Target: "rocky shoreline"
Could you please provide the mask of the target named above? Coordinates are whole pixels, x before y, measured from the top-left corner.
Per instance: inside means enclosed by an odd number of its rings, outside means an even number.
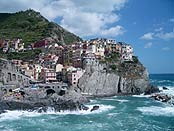
[[[72,89],[66,91],[65,94],[61,95],[56,93],[45,94],[47,93],[42,90],[39,90],[39,91],[31,89],[26,89],[20,92],[11,92],[7,94],[7,93],[3,95],[1,91],[0,102],[0,113],[2,113],[6,110],[23,110],[32,111],[36,110],[39,112],[46,112],[48,108],[51,108],[57,112],[57,111],[59,112],[63,110],[71,110],[69,111],[76,110],[82,110],[84,106],[83,104],[89,102],[89,99],[76,92]]]
[[[161,102],[170,104],[170,105],[174,106],[174,96],[170,94],[165,93],[161,91],[157,91],[159,92],[156,92],[152,94],[151,94],[150,98],[155,99],[153,100],[160,101]],[[164,87],[163,86],[163,90],[170,90],[168,88]]]
[[[64,111],[67,110],[71,111],[80,110],[88,110],[90,109],[83,104],[90,102],[89,98],[96,98],[109,97],[114,96],[114,94],[112,95],[92,96],[85,96],[77,92],[72,88],[68,90],[62,95],[56,93],[52,93],[48,94],[42,90],[24,89],[23,88],[21,92],[19,91],[15,93],[7,94],[3,94],[2,90],[1,92],[0,90],[0,114],[5,112],[7,110],[20,110],[33,111],[37,111],[38,113],[47,112],[47,110],[51,108],[53,110],[56,112]],[[174,96],[170,96],[166,94],[160,92],[159,88],[154,86],[149,86],[144,93],[144,95],[150,95],[150,97],[148,97],[158,101],[171,104],[172,105],[174,105]],[[115,95],[117,96],[122,96],[135,95],[130,93],[124,94],[120,94]],[[89,111],[94,111],[99,109],[100,107],[96,105]],[[166,88],[163,89],[167,90]]]

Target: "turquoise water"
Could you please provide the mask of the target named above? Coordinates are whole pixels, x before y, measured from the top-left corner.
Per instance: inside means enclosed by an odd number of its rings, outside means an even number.
[[[96,111],[92,112],[88,111],[84,111],[64,112],[56,113],[50,109],[47,113],[42,113],[40,114],[35,112],[17,111],[10,111],[6,113],[0,115],[0,131],[174,131],[174,107],[167,104],[161,103],[153,100],[142,95],[138,96],[125,96],[113,97],[98,99],[93,99],[90,104],[86,105],[92,108],[92,105],[99,105],[100,109]],[[168,76],[163,75],[159,76],[151,75],[150,77],[152,83],[161,86],[167,86],[170,90],[170,94],[173,90],[174,84],[172,84],[174,81],[174,75]]]

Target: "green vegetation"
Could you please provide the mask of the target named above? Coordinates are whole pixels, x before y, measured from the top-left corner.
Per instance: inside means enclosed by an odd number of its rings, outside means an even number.
[[[119,61],[119,54],[117,53],[113,53],[109,54],[107,57],[106,55],[105,61],[109,63],[114,63]]]
[[[0,52],[0,57],[6,58],[10,60],[13,59],[18,59],[26,61],[29,60],[33,60],[33,58],[37,57],[42,51],[39,49],[33,49],[35,50],[31,50],[23,52],[12,52],[5,54],[1,51]]]
[[[81,40],[79,37],[67,31],[58,25],[54,23],[50,22],[42,16],[41,17],[40,13],[34,11],[30,9],[30,10],[18,12],[13,14],[5,13],[0,13],[0,39],[5,39],[22,38],[26,46],[34,42],[50,37],[56,36],[58,40],[61,40],[61,37],[63,37],[65,44],[69,44],[72,42]]]
[[[133,56],[133,62],[135,63],[139,63],[138,57],[137,56]]]
[[[110,68],[115,71],[117,68],[117,66],[115,65],[110,65]]]

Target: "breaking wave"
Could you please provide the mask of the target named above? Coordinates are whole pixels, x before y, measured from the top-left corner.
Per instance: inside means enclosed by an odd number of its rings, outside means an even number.
[[[146,115],[161,116],[166,116],[173,117],[174,115],[174,107],[169,106],[163,107],[155,106],[151,106],[149,107],[137,107],[137,110],[141,112]]]
[[[161,92],[166,94],[174,96],[174,87],[172,86],[164,86],[168,89],[166,91],[165,89],[164,91],[163,86],[158,86]]]
[[[53,108],[49,108],[48,107],[47,112],[44,112],[38,113],[37,109],[36,111],[25,111],[17,110],[11,111],[7,111],[4,113],[0,114],[0,121],[10,120],[14,120],[19,119],[22,117],[37,117],[43,115],[47,115],[51,114],[58,115],[67,115],[71,114],[78,115],[82,115],[95,114],[104,112],[112,109],[116,107],[109,105],[97,104],[95,104],[99,106],[99,109],[91,112],[90,110],[92,109],[94,105],[88,105],[86,106],[90,108],[86,111],[85,110],[69,111],[64,111],[56,112]]]
[[[119,99],[109,98],[105,98],[101,100],[112,101],[117,101],[122,103],[125,102],[129,102],[129,100],[123,99]]]

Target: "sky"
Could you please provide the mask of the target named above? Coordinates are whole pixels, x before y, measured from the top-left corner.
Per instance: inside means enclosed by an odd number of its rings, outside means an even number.
[[[10,0],[10,2],[6,0],[0,0],[0,12],[6,12],[11,13],[31,8],[39,12],[50,21],[53,21],[79,36],[84,39],[89,39],[99,37],[109,38],[114,39],[117,41],[122,41],[132,45],[134,49],[134,53],[140,60],[144,65],[148,69],[149,73],[174,73],[174,0],[36,0]]]

